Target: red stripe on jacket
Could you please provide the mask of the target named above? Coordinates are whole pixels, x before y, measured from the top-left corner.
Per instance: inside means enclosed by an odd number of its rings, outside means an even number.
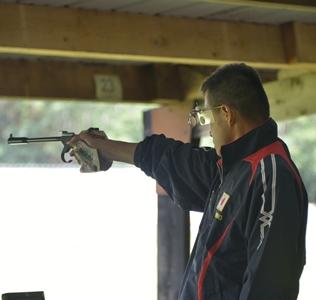
[[[289,158],[289,157],[285,150],[283,144],[279,141],[277,141],[263,148],[249,156],[245,158],[244,157],[244,161],[250,162],[252,170],[252,173],[249,184],[249,186],[254,178],[257,168],[258,165],[261,159],[271,154],[275,154],[280,156],[286,161],[294,176],[301,191],[302,193],[302,185],[300,177]]]
[[[210,249],[207,254],[206,258],[204,260],[201,270],[198,280],[198,300],[203,300],[203,286],[209,264],[210,264],[212,259],[222,244],[224,240],[232,225],[233,220],[226,228],[222,235],[220,237],[216,242]]]

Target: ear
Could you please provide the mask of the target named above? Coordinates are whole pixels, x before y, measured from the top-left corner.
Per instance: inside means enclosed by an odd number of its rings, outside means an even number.
[[[236,112],[232,107],[225,105],[223,105],[222,110],[224,114],[224,117],[226,121],[228,126],[231,127],[236,123]]]

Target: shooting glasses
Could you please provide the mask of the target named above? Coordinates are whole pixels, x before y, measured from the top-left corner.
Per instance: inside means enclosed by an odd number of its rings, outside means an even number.
[[[197,106],[189,113],[188,118],[188,124],[192,127],[194,127],[198,125],[203,126],[211,124],[215,122],[212,110],[221,108],[224,105],[220,105],[210,108],[206,109],[202,109],[198,106]]]

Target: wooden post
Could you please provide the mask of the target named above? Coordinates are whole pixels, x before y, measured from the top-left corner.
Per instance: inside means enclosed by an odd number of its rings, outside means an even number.
[[[161,187],[157,185],[158,203],[158,296],[158,300],[173,300],[177,298],[179,289],[184,271],[189,257],[190,245],[190,221],[189,212],[184,211],[174,203]],[[164,107],[146,112],[144,116],[144,127],[146,136],[156,133],[163,133],[167,136],[186,142],[190,141],[191,132],[186,122],[186,116],[189,109],[182,107]]]

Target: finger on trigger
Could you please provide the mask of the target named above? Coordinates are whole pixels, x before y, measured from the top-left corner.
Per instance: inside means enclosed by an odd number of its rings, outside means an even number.
[[[70,146],[74,146],[80,139],[78,135],[74,135],[68,142],[67,140],[67,144],[72,145]]]
[[[91,137],[90,136],[88,133],[84,132],[80,133],[78,137],[79,137],[79,139],[87,143]]]

